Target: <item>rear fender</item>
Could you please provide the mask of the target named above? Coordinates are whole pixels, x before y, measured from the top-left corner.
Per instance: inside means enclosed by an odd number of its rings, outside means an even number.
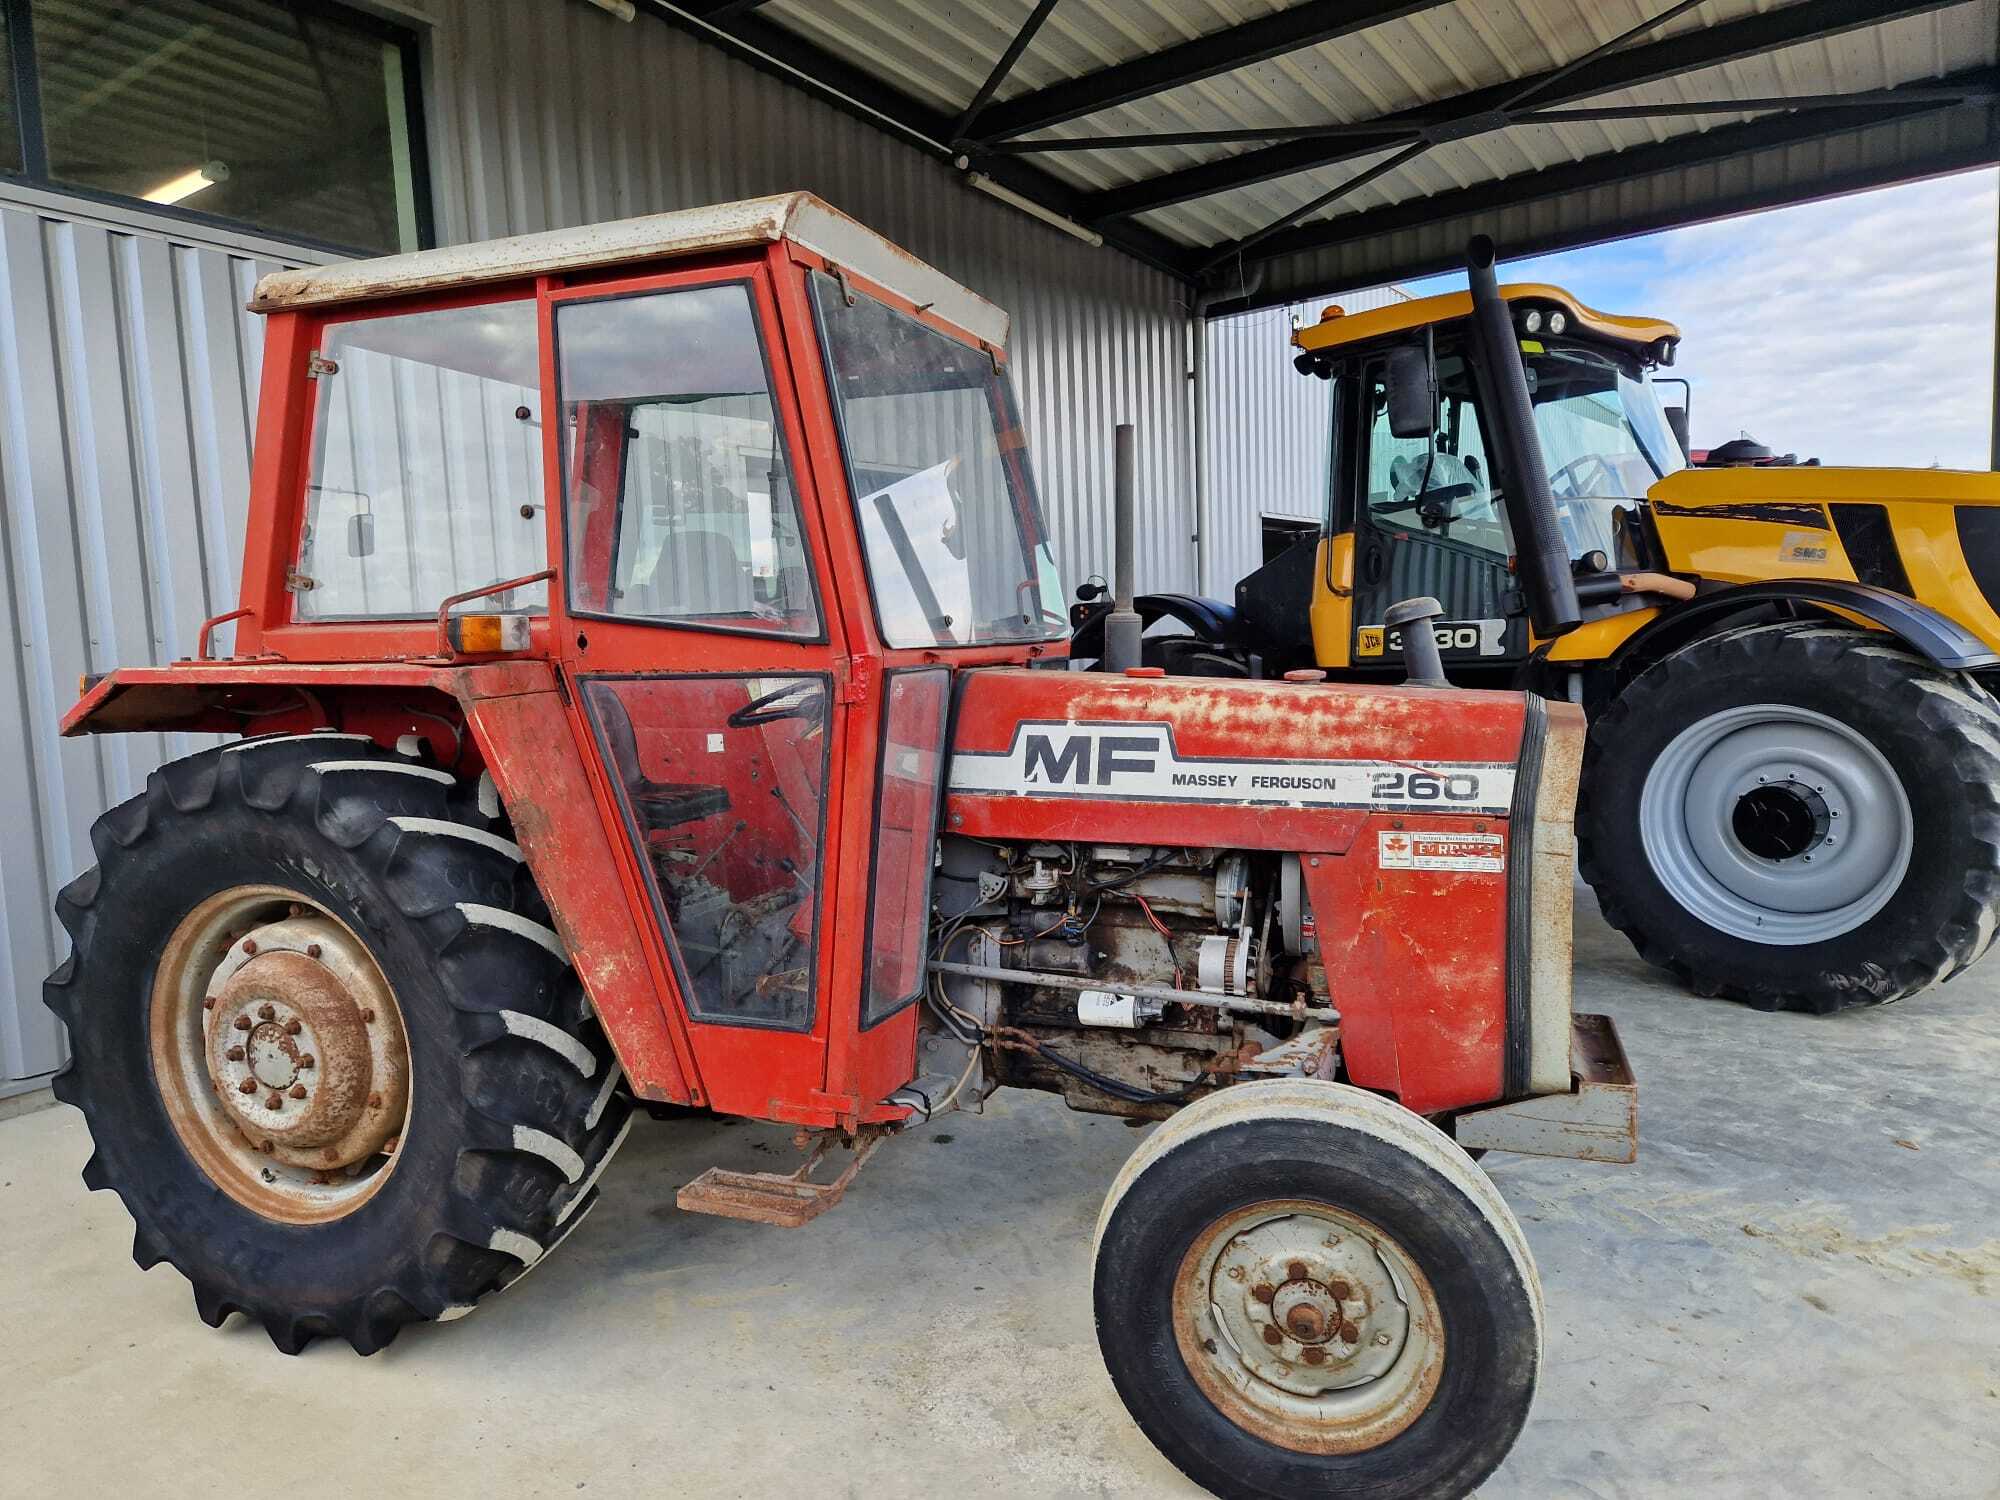
[[[225,661],[120,669],[94,682],[62,721],[64,736],[132,732],[255,734],[341,728],[393,746],[406,732],[424,736],[437,764],[471,777],[487,771],[551,915],[635,1095],[657,1101],[700,1104],[672,978],[657,971],[640,922],[653,920],[627,850],[613,843],[614,816],[594,785],[568,700],[551,665],[538,659],[467,664],[319,664]]]
[[[1613,660],[1619,664],[1648,665],[1699,638],[1719,632],[1737,616],[1763,618],[1790,613],[1858,620],[1884,630],[1944,671],[1978,671],[2000,665],[2000,656],[1969,630],[1937,610],[1895,592],[1866,584],[1839,580],[1784,579],[1715,588],[1661,614],[1632,635]]]

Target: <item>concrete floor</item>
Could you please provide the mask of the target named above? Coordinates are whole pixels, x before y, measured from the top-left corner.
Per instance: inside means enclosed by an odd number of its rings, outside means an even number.
[[[115,1196],[85,1194],[76,1175],[88,1151],[78,1115],[56,1108],[0,1124],[0,1494],[382,1496],[1175,1496],[1195,1493],[1131,1426],[1100,1366],[1090,1325],[1088,1242],[1101,1195],[1137,1134],[1033,1096],[1001,1096],[985,1118],[956,1118],[884,1149],[842,1206],[807,1230],[789,1232],[680,1214],[673,1192],[709,1163],[767,1166],[791,1159],[784,1132],[746,1125],[642,1123],[608,1178],[601,1208],[536,1276],[463,1323],[412,1330],[369,1361],[326,1343],[288,1360],[240,1318],[216,1333],[197,1323],[185,1282],[166,1266],[141,1276],[127,1258],[130,1229]],[[1634,1168],[1488,1158],[1533,1243],[1548,1294],[1549,1360],[1534,1417],[1485,1497],[1995,1497],[2000,1486],[2000,960],[1908,1004],[1829,1020],[1765,1015],[1672,992],[1580,900],[1578,1005],[1615,1014],[1642,1083],[1642,1160]]]

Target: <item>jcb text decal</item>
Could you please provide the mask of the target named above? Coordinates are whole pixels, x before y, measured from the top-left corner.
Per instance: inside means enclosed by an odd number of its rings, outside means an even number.
[[[1017,726],[1011,747],[1005,752],[955,752],[948,781],[951,791],[988,794],[1101,798],[1124,801],[1203,802],[1311,807],[1446,811],[1505,816],[1512,800],[1515,775],[1513,765],[1487,762],[1389,762],[1374,760],[1245,759],[1180,755],[1169,724],[1029,722]]]

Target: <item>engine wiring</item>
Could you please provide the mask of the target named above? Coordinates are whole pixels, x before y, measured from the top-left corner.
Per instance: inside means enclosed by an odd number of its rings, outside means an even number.
[[[1148,1090],[1099,1072],[1055,1050],[1029,1032],[1007,1027],[989,1028],[976,1017],[951,1002],[943,987],[943,975],[933,970],[925,989],[925,1000],[935,1017],[956,1040],[972,1049],[965,1068],[948,1094],[930,1111],[934,1116],[955,1102],[969,1080],[984,1048],[1017,1050],[1036,1054],[1054,1067],[1123,1102],[1144,1105],[1182,1102],[1213,1081],[1212,1069],[1204,1069],[1190,1082],[1174,1090]],[[933,960],[944,961],[957,938],[977,931],[1001,946],[1016,946],[1055,934],[1076,919],[1070,911],[1040,932],[1024,937],[1005,938],[981,925],[984,920],[1005,914],[988,901],[963,910],[947,921],[932,949]],[[1086,934],[1102,908],[1102,892],[1128,884],[1164,861],[1154,861],[1116,884],[1089,886],[1096,897],[1089,916],[1076,924],[1076,936]],[[1171,935],[1143,897],[1134,898],[1174,953]],[[1175,988],[1184,988],[1183,975],[1175,958]]]

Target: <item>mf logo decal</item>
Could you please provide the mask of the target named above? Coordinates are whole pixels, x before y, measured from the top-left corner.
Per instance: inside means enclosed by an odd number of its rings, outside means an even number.
[[[1012,746],[1005,752],[956,752],[952,758],[949,789],[965,793],[1332,808],[1456,811],[1504,816],[1511,805],[1515,776],[1512,764],[1483,762],[1403,762],[1182,756],[1176,747],[1171,724],[1028,722],[1016,727]]]
[[[1490,657],[1505,656],[1506,620],[1487,618],[1467,621],[1434,621],[1432,628],[1441,653]],[[1357,628],[1355,654],[1362,657],[1382,656],[1391,653],[1400,654],[1402,647],[1402,631],[1378,625],[1364,625]]]

